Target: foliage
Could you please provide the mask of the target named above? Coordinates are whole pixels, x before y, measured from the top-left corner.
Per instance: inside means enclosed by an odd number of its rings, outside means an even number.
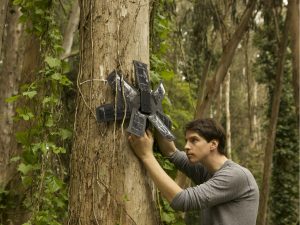
[[[192,105],[192,100],[190,96],[188,83],[181,79],[181,75],[175,72],[175,64],[174,59],[169,56],[176,54],[176,49],[178,45],[175,33],[176,33],[176,27],[174,14],[175,6],[174,1],[168,0],[161,0],[154,3],[152,12],[153,24],[153,30],[151,30],[151,45],[150,63],[151,67],[150,76],[152,83],[156,86],[162,79],[166,90],[166,95],[163,101],[163,108],[166,114],[171,118],[173,125],[173,131],[175,135],[180,142],[176,146],[183,146],[183,133],[181,130],[185,123],[192,118]],[[162,196],[159,201],[161,220],[165,225],[179,225],[184,224],[182,216],[174,211]],[[163,157],[160,153],[156,152],[155,155],[157,159],[165,171],[174,179],[177,171],[173,164]]]
[[[299,139],[299,122],[296,115],[294,104],[292,88],[291,67],[291,63],[285,63],[284,69],[283,90],[281,95],[281,99],[276,132],[275,147],[273,157],[273,162],[271,182],[271,191],[269,203],[270,209],[270,224],[277,225],[292,224],[296,224],[299,214]],[[272,99],[274,91],[276,68],[278,57],[278,41],[274,35],[275,25],[273,15],[269,12],[265,12],[264,17],[264,26],[260,27],[256,35],[255,42],[260,51],[256,64],[257,79],[268,86],[270,100]],[[280,30],[282,30],[284,19],[283,14],[278,14],[277,20],[279,21]],[[271,113],[271,103],[266,114],[270,117]],[[289,53],[285,61],[291,62]]]
[[[160,80],[164,80],[164,85],[166,89],[166,96],[163,102],[163,107],[166,114],[172,119],[173,125],[173,130],[179,142],[177,144],[179,148],[183,148],[183,128],[186,122],[191,120],[193,118],[195,95],[191,90],[191,83],[187,82],[186,81],[178,69],[179,60],[174,58],[174,55],[180,54],[181,37],[178,31],[178,26],[176,23],[175,10],[176,6],[174,1],[166,0],[162,0],[155,3],[154,9],[155,15],[154,20],[154,24],[151,36],[152,36],[150,61],[151,67],[151,80],[156,85]],[[182,59],[182,56],[178,57]]]
[[[54,11],[57,7],[58,2],[50,0],[14,0],[13,4],[21,8],[22,15],[20,18],[20,22],[26,25],[29,33],[37,38],[40,44],[41,64],[36,65],[37,71],[31,83],[23,84],[18,94],[7,99],[7,102],[12,103],[17,101],[19,107],[16,110],[15,122],[19,123],[24,129],[16,133],[17,142],[22,146],[22,152],[21,156],[16,156],[11,160],[19,162],[18,169],[22,182],[25,191],[23,205],[30,213],[30,219],[24,224],[50,224],[55,225],[62,224],[67,214],[67,186],[65,182],[66,173],[66,169],[62,162],[62,155],[66,153],[66,142],[71,138],[72,133],[69,128],[69,124],[64,123],[64,106],[62,100],[63,92],[65,88],[69,89],[73,84],[66,75],[69,70],[69,64],[59,58],[63,51],[61,46],[62,38]],[[11,208],[16,207],[12,205]]]
[[[270,207],[271,205],[271,220],[274,225],[296,224],[299,214],[299,147],[299,134],[298,127],[299,129],[297,118],[295,111],[293,95],[290,85],[291,85],[291,73],[286,75],[283,92],[281,100],[280,111],[276,135],[276,144],[273,157],[273,166],[271,198]]]

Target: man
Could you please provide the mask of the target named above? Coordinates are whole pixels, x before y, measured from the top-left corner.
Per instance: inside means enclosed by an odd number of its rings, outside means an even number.
[[[250,171],[228,159],[226,156],[225,145],[226,136],[223,128],[212,119],[199,119],[186,124],[186,138],[185,153],[177,150],[174,143],[168,141],[158,134],[158,142],[160,149],[175,165],[180,170],[193,180],[197,186],[188,188],[184,190],[175,183],[165,172],[160,166],[153,154],[153,136],[148,130],[143,137],[138,137],[133,135],[129,135],[129,142],[133,150],[143,163],[157,187],[160,191],[170,203],[172,208],[176,210],[186,211],[191,210],[201,210],[201,225],[255,225],[258,208],[259,196],[258,187],[254,178]]]

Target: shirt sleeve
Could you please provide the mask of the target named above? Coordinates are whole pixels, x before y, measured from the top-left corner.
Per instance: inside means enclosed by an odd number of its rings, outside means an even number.
[[[174,198],[171,203],[171,207],[176,210],[185,211],[202,209],[210,207],[230,201],[241,196],[249,191],[247,183],[247,179],[244,174],[241,170],[234,170],[227,168],[218,173],[216,173],[213,177],[203,184],[188,188],[178,193]]]
[[[169,159],[176,167],[178,169],[191,179],[195,184],[200,184],[204,182],[210,178],[212,176],[211,175],[204,166],[203,166],[199,163],[195,164],[191,164],[188,159],[185,153],[176,149],[175,153],[173,153],[169,158],[168,156]]]

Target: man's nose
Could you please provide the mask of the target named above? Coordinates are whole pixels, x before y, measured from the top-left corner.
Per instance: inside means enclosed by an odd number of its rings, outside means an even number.
[[[184,150],[187,152],[190,148],[189,143],[187,141],[184,147]]]

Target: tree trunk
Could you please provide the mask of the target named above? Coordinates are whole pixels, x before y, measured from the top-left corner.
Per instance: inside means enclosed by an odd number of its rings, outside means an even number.
[[[74,0],[74,1],[70,15],[67,26],[64,33],[63,44],[62,46],[65,51],[62,55],[61,58],[64,59],[68,57],[71,53],[73,42],[74,36],[77,29],[79,23],[80,9],[78,2],[78,0]]]
[[[267,217],[268,201],[270,185],[270,179],[272,172],[272,164],[273,150],[275,145],[276,129],[278,118],[280,102],[280,98],[282,90],[283,77],[285,56],[286,48],[287,48],[288,36],[289,13],[287,13],[287,17],[285,23],[284,31],[283,32],[281,41],[278,52],[278,61],[276,71],[276,80],[273,97],[272,104],[271,116],[267,136],[267,141],[265,149],[264,163],[263,178],[262,185],[260,193],[260,198],[258,216],[257,225],[265,225]]]
[[[8,2],[10,1],[6,0],[1,0],[0,3],[0,62],[2,58],[2,47],[3,43],[6,20],[6,16],[8,11],[7,9],[8,7]]]
[[[300,15],[300,11],[299,0],[289,0],[288,3],[288,11],[290,14],[290,28],[291,42],[292,56],[293,76],[293,82],[294,96],[296,108],[296,111],[299,118],[299,88],[300,84],[299,75],[299,68],[300,60],[299,56],[300,52],[299,39],[299,29],[300,23],[299,25]]]
[[[225,82],[225,102],[226,120],[226,142],[227,152],[228,158],[231,158],[231,126],[230,109],[230,74],[229,71],[226,79]]]
[[[257,148],[256,144],[258,140],[256,118],[256,114],[255,110],[256,106],[256,99],[257,93],[255,89],[255,81],[251,74],[249,62],[248,51],[249,45],[248,47],[249,36],[250,34],[248,33],[246,38],[245,41],[245,66],[243,71],[245,75],[247,83],[247,98],[248,110],[249,130],[249,140],[250,152],[255,149]]]
[[[121,70],[126,80],[133,81],[133,59],[149,64],[149,0],[142,0],[138,2],[128,1],[109,1],[81,0],[80,5],[80,40],[81,44],[79,76],[77,81],[78,91],[77,108],[74,129],[74,142],[71,160],[71,175],[69,197],[69,219],[68,224],[77,225],[88,225],[92,224],[111,225],[119,224],[152,225],[159,224],[158,216],[156,208],[156,193],[153,185],[141,163],[129,148],[126,136],[119,123],[97,124],[95,116],[95,108],[105,103],[112,103],[114,99],[111,88],[105,81],[105,77],[116,68]]]
[[[211,110],[211,114],[210,116],[211,118],[215,118],[217,121],[221,121],[222,115],[224,111],[223,99],[223,91],[225,86],[222,83],[219,88],[219,92],[216,97],[216,99],[212,105],[210,106]]]
[[[210,56],[209,57],[206,62],[203,72],[202,79],[200,81],[198,89],[198,93],[196,107],[197,110],[200,106],[202,101],[203,101],[203,97],[205,92],[205,85],[207,81],[208,75],[210,70],[211,62],[212,60]],[[197,112],[197,111],[195,111],[194,117],[196,120]]]
[[[10,97],[18,93],[21,84],[27,83],[32,81],[40,62],[39,45],[39,41],[35,38],[25,33],[25,26],[18,23],[20,12],[16,7],[10,5],[6,24],[7,24],[6,31],[7,35],[5,35],[3,49],[3,67],[0,73],[0,111],[1,115],[0,126],[0,172],[0,183],[9,193],[9,195],[13,197],[14,204],[2,211],[2,216],[4,224],[17,225],[21,225],[28,219],[29,213],[24,208],[23,203],[24,195],[24,190],[21,184],[21,179],[16,169],[17,164],[10,161],[12,157],[17,156],[21,154],[21,146],[17,144],[15,136],[16,132],[26,129],[26,124],[21,121],[15,122],[12,120],[15,113],[16,108],[23,107],[24,102],[18,101],[15,103],[5,103],[5,98]]]
[[[256,5],[256,0],[252,0],[247,7],[239,25],[235,32],[229,41],[226,45],[222,56],[220,60],[218,65],[217,70],[212,80],[212,85],[208,86],[205,92],[204,98],[201,104],[197,108],[196,118],[200,118],[205,115],[206,111],[208,110],[211,103],[219,91],[219,88],[225,77],[229,67],[232,61],[236,48],[248,26],[251,17]]]
[[[20,13],[16,7],[9,6],[8,9],[6,24],[7,24],[4,38],[3,41],[4,45],[3,52],[3,66],[0,72],[0,172],[0,186],[5,187],[12,178],[12,174],[17,171],[13,171],[15,167],[14,163],[10,163],[10,159],[17,154],[17,149],[16,142],[13,130],[13,118],[15,109],[14,104],[5,102],[6,98],[10,97],[18,92],[20,80],[20,74],[22,66],[22,53],[25,49],[22,49],[21,36],[23,30],[22,25],[18,24],[18,20],[20,16]]]

